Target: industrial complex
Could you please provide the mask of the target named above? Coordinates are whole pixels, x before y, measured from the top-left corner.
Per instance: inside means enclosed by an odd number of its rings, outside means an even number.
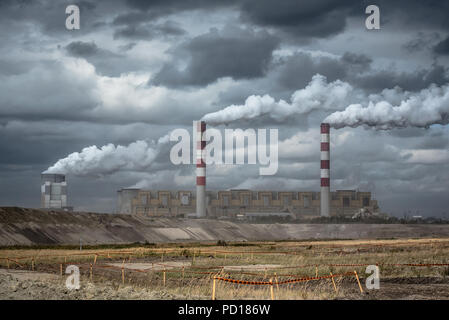
[[[206,141],[205,137],[206,123],[199,120],[196,124],[196,192],[189,190],[145,190],[133,188],[124,188],[117,191],[117,213],[153,217],[220,218],[232,218],[249,220],[262,217],[276,217],[291,220],[306,218],[337,216],[353,216],[362,211],[375,214],[379,212],[377,200],[372,199],[371,192],[363,192],[356,190],[338,190],[334,192],[330,192],[330,126],[326,123],[321,124],[321,141],[320,145],[321,155],[320,177],[321,192],[308,191],[238,190],[230,190],[206,191],[206,164],[205,151]],[[43,173],[41,188],[41,208],[49,209],[72,210],[67,205],[67,182],[64,174],[53,174]]]
[[[196,193],[187,190],[181,191],[159,190],[144,190],[132,188],[119,189],[117,196],[117,213],[146,216],[216,218],[239,218],[248,219],[271,216],[282,217],[293,220],[301,218],[324,216],[352,216],[363,209],[376,214],[379,210],[377,201],[372,199],[370,192],[362,192],[354,190],[338,190],[334,192],[330,192],[330,126],[326,123],[321,124],[321,192],[274,191],[268,190],[261,191],[245,190],[206,191],[206,164],[204,151],[206,143],[205,137],[206,123],[199,120],[196,127],[197,132],[196,137]]]
[[[235,218],[244,217],[248,219],[266,216],[275,216],[293,219],[320,216],[320,206],[321,198],[319,192],[256,191],[246,190],[231,190],[227,191],[206,191],[206,217],[217,218],[224,217]],[[194,217],[197,204],[196,195],[191,191],[153,191],[127,188],[119,190],[117,203],[118,213],[146,216],[185,217]],[[330,216],[352,216],[363,208],[375,213],[379,210],[377,201],[372,199],[370,192],[358,192],[354,190],[340,190],[331,193],[330,202]]]

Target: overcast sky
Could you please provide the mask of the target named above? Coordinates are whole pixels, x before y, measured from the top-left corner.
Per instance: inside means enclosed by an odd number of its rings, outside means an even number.
[[[211,0],[117,1],[0,1],[0,205],[38,207],[40,203],[40,173],[70,154],[91,146],[116,148],[119,144],[133,150],[133,141],[145,141],[149,145],[176,128],[192,129],[192,121],[233,104],[242,106],[250,95],[269,95],[276,100],[290,101],[293,93],[308,86],[315,74],[324,76],[327,82],[341,81],[350,85],[361,100],[384,98],[395,104],[397,97],[409,97],[435,85],[447,91],[449,80],[449,0],[380,1],[372,2],[350,0],[278,1],[259,0],[223,1]],[[440,216],[449,212],[449,130],[444,121],[424,128],[411,127],[380,130],[365,125],[331,130],[331,189],[357,189],[371,192],[379,202],[382,211],[399,216],[410,210],[412,214]],[[275,121],[267,114],[249,121],[236,121],[231,128],[277,128],[279,132],[279,170],[275,176],[259,176],[259,165],[208,167],[208,189],[244,188],[282,190],[319,190],[319,123],[332,112],[319,107],[307,113]],[[159,148],[151,161],[134,166],[122,165],[110,170],[100,170],[111,163],[97,163],[95,171],[68,173],[69,204],[80,210],[114,212],[117,190],[122,187],[136,186],[155,189],[195,189],[194,165],[173,166],[169,161],[170,143]],[[81,9],[81,29],[68,31],[65,27],[65,7],[76,3]],[[381,17],[381,30],[365,29],[365,8],[370,4],[379,5]]]

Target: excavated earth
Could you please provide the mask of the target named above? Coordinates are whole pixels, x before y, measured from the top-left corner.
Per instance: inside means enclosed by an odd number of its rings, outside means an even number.
[[[321,239],[367,239],[449,237],[449,225],[425,224],[294,224],[283,223],[261,224],[242,222],[223,221],[212,219],[149,218],[118,214],[102,214],[96,213],[51,211],[13,207],[0,207],[0,246],[17,245],[58,244],[78,244],[81,238],[84,244],[115,244],[141,242],[158,243],[169,242],[224,241],[258,241]]]

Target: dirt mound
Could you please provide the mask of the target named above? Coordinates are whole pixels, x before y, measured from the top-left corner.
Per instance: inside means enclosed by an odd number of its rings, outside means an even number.
[[[167,242],[198,241],[236,241],[326,239],[354,239],[447,237],[449,233],[448,225],[357,224],[256,224],[205,219],[149,218],[118,214],[108,214],[52,211],[11,207],[0,207],[0,246],[14,245],[67,244],[75,245],[79,243],[81,238],[83,244],[120,244],[140,242],[159,243]]]

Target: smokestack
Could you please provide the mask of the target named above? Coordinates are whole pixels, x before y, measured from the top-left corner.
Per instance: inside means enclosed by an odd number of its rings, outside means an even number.
[[[203,121],[198,121],[196,131],[197,129],[196,136],[197,149],[196,160],[196,182],[197,186],[196,199],[196,213],[198,218],[202,218],[206,217],[206,196],[205,192],[206,180],[206,170],[205,153],[204,151],[206,143],[205,139],[206,123]]]
[[[320,215],[325,217],[330,216],[330,123],[321,123],[321,198]]]

